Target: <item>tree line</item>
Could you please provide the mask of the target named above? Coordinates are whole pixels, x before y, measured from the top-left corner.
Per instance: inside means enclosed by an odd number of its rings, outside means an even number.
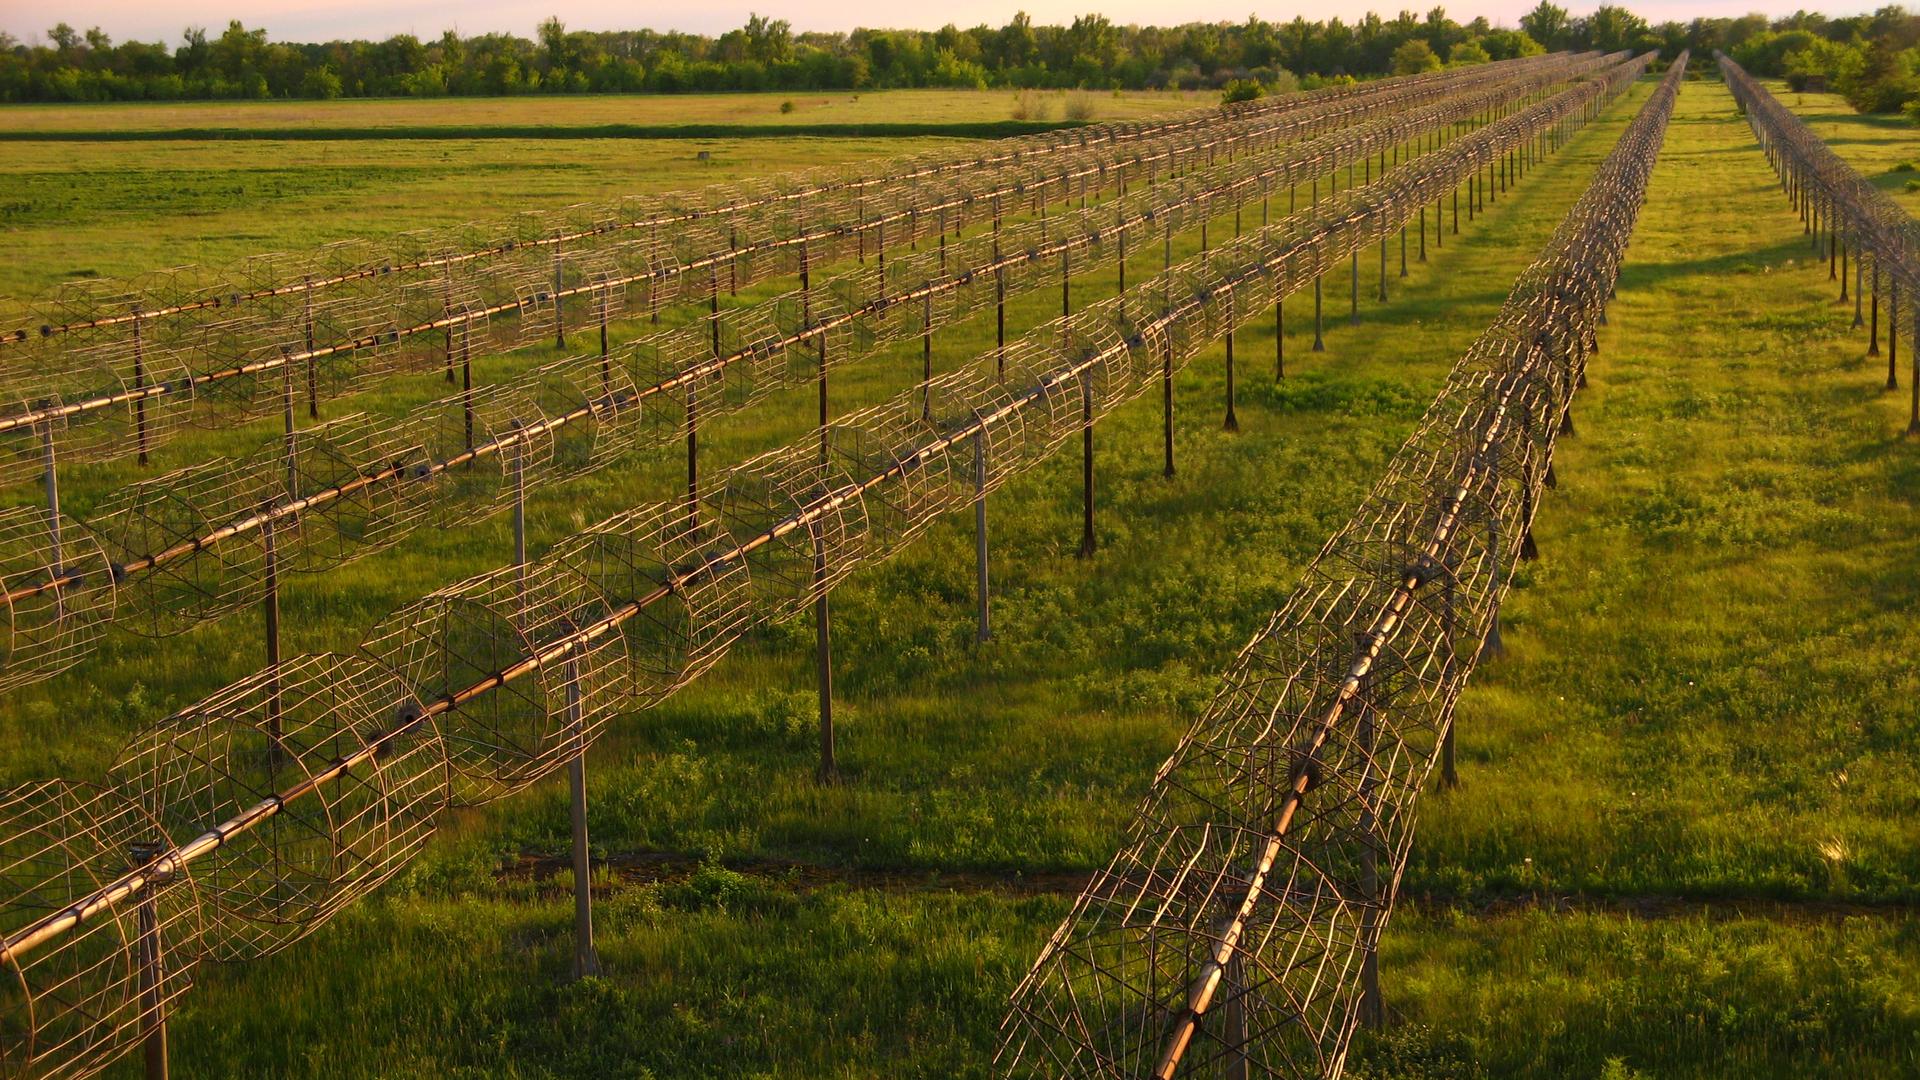
[[[1899,7],[1848,20],[1803,14],[1771,21],[1759,16],[1651,24],[1622,7],[1609,4],[1582,18],[1544,0],[1515,28],[1494,27],[1484,18],[1458,23],[1441,8],[1380,18],[1202,23],[1168,27],[1120,26],[1099,15],[1081,16],[1068,25],[1036,25],[1023,12],[1001,27],[795,33],[788,22],[753,16],[744,27],[716,36],[646,30],[594,32],[568,30],[556,17],[544,21],[532,39],[499,33],[463,37],[452,29],[429,41],[404,33],[381,41],[279,42],[235,20],[219,35],[188,27],[179,43],[114,41],[98,27],[81,32],[62,22],[33,45],[0,33],[0,102],[470,96],[514,94],[876,89],[913,87],[1138,89],[1231,87],[1239,94],[1496,60],[1560,49],[1657,50],[1669,58],[1690,47],[1700,56],[1725,47],[1756,73],[1775,74],[1826,64],[1851,88],[1913,81],[1916,20]],[[1862,92],[1876,106],[1907,101],[1894,91]]]

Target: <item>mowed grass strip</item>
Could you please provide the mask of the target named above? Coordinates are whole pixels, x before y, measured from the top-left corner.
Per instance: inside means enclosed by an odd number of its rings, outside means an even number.
[[[1561,485],[1543,505],[1537,533],[1543,559],[1524,568],[1507,611],[1509,659],[1485,667],[1459,709],[1464,788],[1432,800],[1407,880],[1409,890],[1469,894],[1482,889],[1623,893],[1728,894],[1912,901],[1920,896],[1920,774],[1915,667],[1920,518],[1913,505],[1920,446],[1902,439],[1907,395],[1882,391],[1884,360],[1870,360],[1844,306],[1719,84],[1690,84],[1682,97],[1589,379],[1573,407],[1580,435],[1562,442],[1555,466]]]

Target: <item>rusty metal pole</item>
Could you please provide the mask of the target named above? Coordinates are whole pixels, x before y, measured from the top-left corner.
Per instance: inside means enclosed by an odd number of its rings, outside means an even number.
[[[1865,325],[1863,309],[1865,287],[1864,280],[1866,253],[1856,245],[1854,264],[1854,287],[1853,291],[1854,309],[1853,329],[1859,329]]]
[[[1001,237],[1002,215],[1000,196],[995,194],[992,201],[992,256],[995,268],[996,354],[997,374],[1003,379],[1005,372],[1006,322],[1006,295],[1005,272],[1002,262]]]
[[[1920,436],[1920,319],[1913,319],[1915,336],[1911,351],[1913,369],[1910,375],[1911,397],[1910,422],[1905,434],[1909,438]]]
[[[1384,1010],[1379,983],[1378,958],[1378,923],[1381,893],[1376,832],[1378,824],[1373,795],[1378,783],[1374,761],[1377,740],[1375,706],[1370,697],[1373,682],[1371,672],[1361,677],[1356,699],[1360,707],[1356,735],[1360,746],[1362,775],[1359,794],[1360,819],[1359,823],[1363,846],[1361,852],[1361,886],[1363,893],[1362,936],[1365,941],[1360,978],[1361,988],[1360,1023],[1369,1030],[1380,1030],[1384,1025]]]
[[[1899,282],[1896,276],[1889,274],[1889,316],[1887,340],[1888,371],[1886,383],[1886,390],[1898,389],[1897,374],[1899,327]]]
[[[1163,356],[1162,383],[1163,392],[1164,476],[1171,477],[1175,475],[1174,426],[1175,393],[1174,392],[1172,347],[1170,343]],[[1163,243],[1163,272],[1171,266],[1171,244],[1172,228],[1169,220]],[[1165,285],[1170,299],[1171,280]]]
[[[986,465],[984,429],[974,434],[974,470],[975,496],[974,502],[976,543],[976,580],[977,614],[976,641],[984,644],[990,637],[989,562],[986,491]]]
[[[133,384],[135,391],[146,387],[144,364],[145,354],[140,304],[134,304],[134,318],[132,326],[133,370]],[[149,440],[145,398],[136,401],[134,407],[138,464],[144,465],[149,463]]]
[[[317,387],[317,359],[315,355],[315,343],[312,302],[311,279],[310,275],[306,277],[307,286],[304,299],[305,309],[304,354],[309,418],[317,419],[319,415]]]
[[[1222,1039],[1225,1047],[1224,1080],[1249,1080],[1249,1036],[1246,1003],[1247,988],[1245,977],[1244,949],[1234,949],[1225,967],[1223,984],[1227,996],[1222,1005],[1223,1032]]]
[[[1090,382],[1084,376],[1080,379],[1082,404],[1083,452],[1083,534],[1078,556],[1083,559],[1092,557],[1096,550],[1094,523],[1095,504],[1093,447],[1094,440],[1093,396]]]
[[[470,451],[474,448],[475,425],[473,387],[471,361],[472,316],[469,310],[465,316],[461,339],[460,358],[464,439],[465,449]]]
[[[167,1080],[170,1072],[164,992],[165,958],[157,908],[157,893],[170,875],[155,869],[149,879],[150,887],[141,891],[136,908],[138,940],[138,983],[145,1080]],[[132,847],[131,860],[137,868],[153,863],[160,853],[160,844],[141,841]]]
[[[824,534],[816,528],[814,536],[815,609],[820,755],[817,779],[822,784],[834,782],[838,778],[832,705],[831,619],[828,589],[828,568]],[[824,336],[819,339],[818,408],[820,461],[823,472],[828,462],[830,413],[827,342]]]
[[[37,425],[41,439],[42,481],[47,510],[52,576],[58,578],[65,574],[64,567],[60,496],[57,466],[57,455],[52,420]],[[50,407],[51,401],[41,403],[41,408]]]
[[[560,244],[556,242],[554,251],[553,268],[553,288],[555,331],[555,347],[562,349],[566,348],[564,313],[564,261]]]
[[[1325,351],[1323,332],[1323,284],[1324,274],[1317,274],[1314,280],[1314,341],[1311,351],[1318,353]]]
[[[1871,314],[1868,356],[1880,356],[1879,343],[1880,280],[1881,274],[1880,261],[1876,256],[1871,285],[1872,290],[1870,309]]]
[[[577,658],[570,658],[567,665],[566,708],[576,748],[568,767],[569,778],[572,869],[575,900],[575,941],[573,975],[576,979],[600,975],[601,966],[594,940],[592,912],[591,868],[587,816],[587,798],[585,764],[587,747],[582,695],[579,683],[579,667]]]
[[[1276,384],[1285,379],[1284,360],[1284,295],[1276,295],[1275,306]]]

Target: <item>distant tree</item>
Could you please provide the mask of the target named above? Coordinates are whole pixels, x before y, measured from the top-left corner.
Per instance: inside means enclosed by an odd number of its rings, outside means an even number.
[[[1566,36],[1570,27],[1570,18],[1567,10],[1546,0],[1542,0],[1535,8],[1519,20],[1522,30],[1548,50],[1563,48],[1566,44]]]
[[[311,69],[306,73],[301,88],[302,96],[312,98],[325,100],[336,99],[342,96],[343,89],[340,77],[330,68],[325,66]]]
[[[1265,87],[1255,80],[1247,79],[1237,79],[1228,83],[1223,89],[1222,100],[1225,104],[1255,100],[1265,96]]]
[[[1404,76],[1439,70],[1442,66],[1440,59],[1424,38],[1413,38],[1403,43],[1395,49],[1392,55],[1392,69],[1394,74]]]
[[[1588,40],[1591,47],[1607,53],[1633,47],[1641,36],[1650,31],[1646,20],[1618,6],[1609,4],[1599,7],[1587,20]]]
[[[1449,52],[1448,67],[1459,67],[1483,64],[1490,62],[1491,56],[1478,40],[1470,40],[1455,45]]]
[[[1479,42],[1493,60],[1505,60],[1544,54],[1545,47],[1525,32],[1517,30],[1495,29],[1483,36]]]

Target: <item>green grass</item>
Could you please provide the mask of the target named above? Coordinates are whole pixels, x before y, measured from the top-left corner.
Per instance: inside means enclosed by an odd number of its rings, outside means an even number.
[[[452,126],[573,128],[623,124],[643,125],[704,124],[752,126],[897,123],[967,125],[1011,119],[1020,91],[897,90],[893,91],[651,95],[532,96],[477,98],[304,101],[9,105],[0,109],[10,133],[95,132],[107,135],[175,130],[184,128],[225,130],[319,128],[379,129]],[[1131,92],[1081,95],[1098,121],[1132,120],[1219,104],[1218,92]],[[1037,121],[1064,120],[1068,94],[1039,93],[1047,111]]]
[[[260,251],[301,250],[339,240],[499,219],[517,211],[551,208],[963,145],[955,140],[1011,133],[1014,94],[1006,92],[896,91],[858,94],[773,94],[24,106],[0,107],[8,150],[0,164],[0,234],[11,256],[0,267],[0,295],[18,305],[69,279],[128,275],[190,263],[223,270]],[[1217,96],[1145,92],[1089,97],[1096,120],[1140,119],[1217,104]],[[1065,95],[1044,95],[1051,109],[1043,123],[1064,119]]]
[[[842,785],[815,786],[809,626],[804,620],[755,633],[707,677],[658,708],[616,721],[589,764],[595,850],[618,861],[664,850],[735,865],[638,881],[604,872],[597,920],[607,975],[568,987],[570,904],[560,883],[504,872],[522,852],[560,852],[567,822],[561,781],[459,816],[399,880],[276,958],[203,970],[173,1029],[184,1075],[385,1076],[985,1076],[1004,998],[1067,908],[1067,892],[980,888],[995,876],[1060,883],[1105,861],[1149,777],[1227,663],[1358,501],[1651,87],[1646,84],[1377,305],[1363,287],[1363,324],[1347,328],[1344,275],[1328,279],[1329,353],[1311,354],[1310,297],[1288,302],[1288,381],[1274,385],[1270,325],[1240,336],[1240,436],[1221,432],[1218,349],[1179,381],[1179,476],[1159,476],[1157,402],[1126,406],[1099,427],[1100,555],[1077,561],[1079,456],[1070,449],[992,499],[995,640],[971,644],[971,523],[956,518],[833,594]],[[1686,85],[1618,292],[1536,531],[1543,553],[1506,606],[1508,658],[1483,669],[1460,706],[1462,788],[1430,796],[1382,964],[1394,1029],[1357,1047],[1353,1073],[1370,1077],[1881,1076],[1920,1070],[1915,814],[1912,445],[1899,441],[1905,398],[1886,395],[1722,88]],[[97,776],[131,729],[257,668],[259,623],[247,613],[157,645],[116,633],[95,664],[0,700],[7,777]],[[286,590],[288,651],[350,648],[367,622],[421,592],[503,560],[507,523],[498,517],[464,530],[425,530],[396,550]],[[537,496],[530,511],[535,550],[619,507],[673,493],[680,466],[659,454]],[[795,392],[702,432],[703,459],[714,469],[806,431],[811,392]],[[837,411],[911,386],[919,357],[914,345],[835,373]],[[268,438],[269,422],[244,433],[183,437],[167,463]],[[992,341],[990,322],[941,334],[936,359],[951,367]],[[355,402],[385,412],[440,391],[432,378],[393,383]],[[136,470],[88,469],[70,485],[77,511]],[[105,224],[112,241],[74,255],[121,272],[142,254]],[[353,146],[361,164],[407,167],[416,143]],[[1047,319],[1058,298],[1040,294],[1015,308],[1014,331]],[[886,886],[842,867],[912,868],[917,886]],[[182,169],[253,144],[174,147]],[[1075,282],[1083,299],[1111,291],[1111,265]],[[693,173],[686,157],[656,164],[663,184]],[[773,157],[802,158],[810,148],[760,141]],[[501,357],[483,366],[483,381],[527,361]],[[191,235],[196,223],[157,212],[155,223]],[[260,228],[296,229],[260,211]]]

